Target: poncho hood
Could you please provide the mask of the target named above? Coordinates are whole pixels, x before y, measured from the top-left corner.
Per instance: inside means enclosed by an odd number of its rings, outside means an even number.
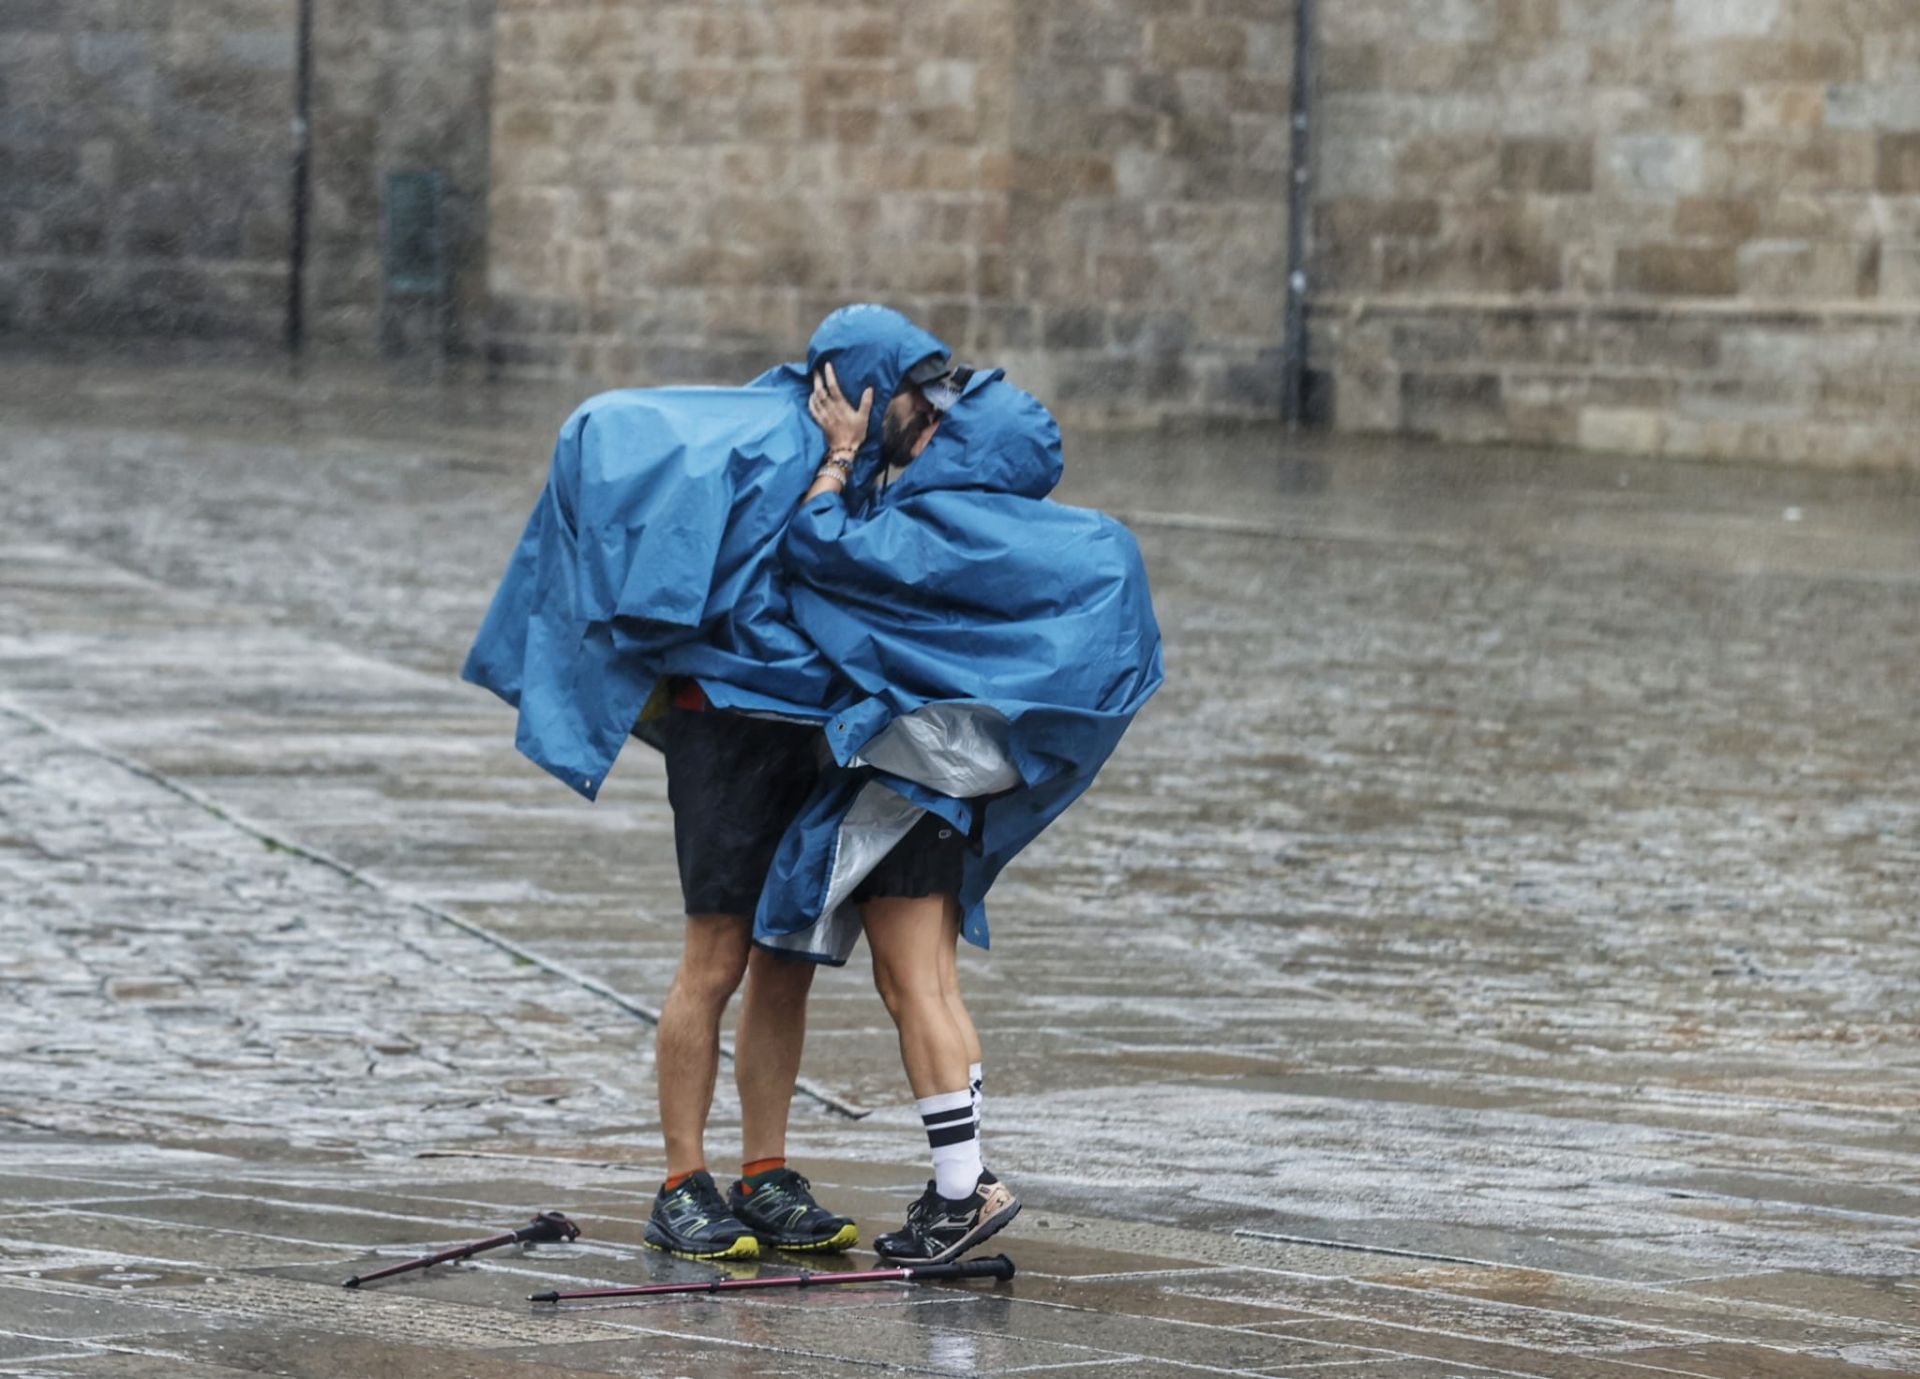
[[[1031,395],[1011,385],[992,387],[1004,378],[1004,370],[976,372],[924,450],[885,491],[886,502],[901,502],[919,494],[943,491],[995,492],[1036,499],[1046,497],[1059,484],[1063,471],[1061,435],[1053,415]]]
[[[810,389],[812,375],[830,362],[844,397],[857,408],[866,387],[875,389],[868,434],[857,458],[851,486],[862,490],[879,470],[883,416],[909,371],[928,358],[951,359],[948,345],[894,309],[876,304],[855,304],[835,310],[822,321],[810,340],[805,371],[787,366]]]

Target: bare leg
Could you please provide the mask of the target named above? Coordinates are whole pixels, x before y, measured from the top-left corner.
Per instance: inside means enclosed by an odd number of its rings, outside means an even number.
[[[785,959],[759,948],[751,953],[737,1034],[735,1074],[742,1110],[743,1160],[748,1161],[785,1157],[787,1125],[804,1044],[807,1001],[816,966],[810,961]]]
[[[941,990],[951,1016],[960,1029],[967,1047],[969,1063],[976,1064],[983,1062],[981,1041],[960,992],[958,974],[957,951],[960,940],[961,916],[957,899],[950,896],[947,900],[950,939],[942,948]]]
[[[951,964],[953,952],[948,896],[867,900],[861,914],[872,958],[876,988],[896,1024],[905,1072],[917,1099],[968,1089],[969,1042],[955,1019],[943,988],[943,961]]]
[[[705,914],[689,916],[682,960],[661,1015],[656,1044],[656,1072],[661,1119],[670,1178],[705,1166],[704,1133],[717,1077],[720,1023],[726,1006],[747,967],[751,925],[740,916]]]

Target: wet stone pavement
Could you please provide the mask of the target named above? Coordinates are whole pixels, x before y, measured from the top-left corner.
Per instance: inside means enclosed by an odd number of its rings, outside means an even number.
[[[529,1307],[538,1289],[713,1275],[640,1248],[659,1162],[647,1013],[666,993],[679,941],[669,822],[659,764],[636,746],[591,807],[513,755],[510,713],[454,675],[540,479],[566,396],[202,369],[82,371],[11,361],[0,372],[0,1374],[225,1379],[240,1375],[361,1376],[980,1374],[1799,1379],[1920,1373],[1920,490],[1914,479],[1233,437],[1071,438],[1066,495],[1132,521],[1152,564],[1171,677],[1095,789],[995,892],[995,952],[965,956],[964,979],[987,1040],[987,1154],[1029,1206],[1002,1241],[1022,1270],[1012,1283]],[[885,1017],[858,960],[818,981],[792,1149],[824,1198],[884,1230],[924,1179],[923,1149]],[[346,1275],[515,1225],[545,1208],[566,1210],[585,1236],[348,1294]],[[723,1077],[711,1150],[730,1165],[738,1114]]]

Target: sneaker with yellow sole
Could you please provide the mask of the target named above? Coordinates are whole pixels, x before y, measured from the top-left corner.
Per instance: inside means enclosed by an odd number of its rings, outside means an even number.
[[[747,1259],[759,1256],[759,1242],[751,1228],[736,1218],[719,1192],[709,1172],[700,1169],[671,1190],[663,1185],[655,1200],[643,1237],[649,1247],[684,1257],[698,1259]]]
[[[859,1242],[859,1227],[849,1218],[832,1214],[814,1200],[808,1180],[793,1169],[782,1167],[749,1179],[736,1180],[728,1192],[728,1204],[735,1218],[751,1229],[763,1247],[792,1252],[826,1252],[847,1250]]]

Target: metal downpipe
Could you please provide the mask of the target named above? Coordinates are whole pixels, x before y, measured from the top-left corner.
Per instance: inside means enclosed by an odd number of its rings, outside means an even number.
[[[1290,159],[1282,416],[1290,430],[1299,427],[1306,419],[1309,282],[1305,265],[1310,224],[1312,184],[1312,116],[1316,59],[1315,30],[1315,0],[1296,0]]]
[[[293,148],[288,281],[285,321],[286,349],[297,358],[303,351],[305,338],[304,285],[311,189],[311,103],[314,0],[298,0],[295,85],[295,109],[292,122]]]

